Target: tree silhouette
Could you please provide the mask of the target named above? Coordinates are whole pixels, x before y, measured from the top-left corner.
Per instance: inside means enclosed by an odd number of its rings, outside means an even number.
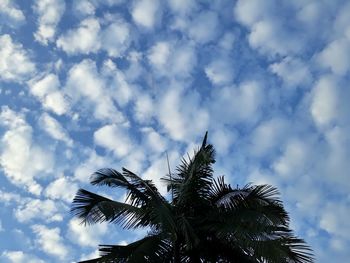
[[[289,227],[289,217],[283,206],[277,189],[269,185],[253,185],[249,184],[241,188],[233,188],[224,181],[224,177],[214,178],[212,165],[215,161],[215,155],[213,145],[207,143],[207,132],[201,146],[194,154],[192,158],[184,159],[173,174],[169,174],[162,180],[167,184],[168,190],[172,192],[172,199],[168,200],[161,195],[151,180],[145,180],[132,172],[124,168],[119,172],[113,169],[102,169],[93,174],[91,181],[92,185],[121,188],[127,191],[127,196],[125,202],[118,202],[83,189],[78,191],[73,201],[71,210],[73,214],[81,219],[83,224],[93,224],[105,221],[118,224],[126,229],[149,228],[149,233],[143,238],[127,245],[99,245],[100,258],[89,260],[84,262],[206,262],[229,262],[250,263],[254,262],[283,263],[291,262],[300,263],[314,262],[311,250],[302,239],[296,237]]]

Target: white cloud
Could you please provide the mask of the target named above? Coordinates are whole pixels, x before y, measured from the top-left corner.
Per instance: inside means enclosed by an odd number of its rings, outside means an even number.
[[[65,90],[72,100],[75,105],[79,104],[80,110],[87,110],[88,112],[92,110],[95,118],[99,120],[105,120],[113,122],[120,122],[125,120],[123,116],[116,107],[113,98],[118,94],[113,94],[113,92],[107,89],[105,81],[100,75],[97,70],[95,62],[87,59],[79,63],[74,65],[69,71]]]
[[[274,57],[277,55],[289,55],[297,53],[302,49],[305,42],[301,37],[306,37],[299,32],[300,31],[295,30],[291,32],[285,29],[288,28],[290,21],[293,17],[294,11],[297,8],[291,3],[285,1],[285,5],[277,5],[277,1],[269,0],[263,2],[255,0],[248,0],[244,1],[240,0],[235,4],[234,13],[236,20],[246,26],[249,31],[248,40],[251,47],[258,50],[260,53]],[[287,8],[289,13],[291,13],[288,20],[283,16],[276,16],[275,13],[277,9],[282,13],[286,12]]]
[[[13,42],[13,41],[10,35],[4,34],[6,35],[0,35],[0,55],[1,59],[0,68],[0,79],[7,81],[11,81],[20,82],[28,78],[31,74],[35,72],[35,65],[31,61],[29,57],[28,53],[21,44]]]
[[[298,140],[290,140],[287,144],[283,154],[279,159],[272,164],[272,167],[277,174],[283,177],[289,177],[295,175],[296,171],[298,171],[298,174],[302,174],[304,170],[305,171],[309,154],[309,150],[307,145],[305,143]]]
[[[158,67],[163,67],[167,62],[169,58],[170,54],[170,47],[169,43],[165,42],[162,41],[155,44],[151,49],[148,56],[149,61],[155,66]]]
[[[7,260],[4,262],[13,263],[44,263],[44,261],[40,259],[33,255],[25,253],[22,251],[12,251],[6,250],[2,252],[0,259],[2,259]]]
[[[132,17],[135,23],[149,29],[153,28],[156,23],[158,19],[160,19],[161,14],[159,14],[160,12],[160,4],[158,0],[137,0],[131,10]]]
[[[192,71],[196,65],[197,63],[196,53],[194,47],[193,47],[189,45],[182,45],[184,46],[178,45],[180,46],[177,46],[173,53],[173,57],[170,66],[170,72],[175,76],[180,77],[185,77],[192,73]],[[166,68],[167,71],[169,68]]]
[[[38,30],[34,34],[35,39],[39,42],[45,45],[54,40],[56,28],[65,10],[65,4],[64,0],[37,0],[34,5],[34,11],[38,16],[38,26],[39,24]]]
[[[274,55],[277,54],[282,55],[286,55],[290,53],[295,53],[292,51],[296,51],[300,48],[296,41],[290,38],[286,35],[284,30],[274,21],[258,21],[252,28],[251,33],[248,38],[249,42],[252,47],[257,49],[264,54],[270,54]]]
[[[46,222],[53,222],[62,221],[63,219],[62,215],[59,212],[57,202],[53,201],[49,199],[44,200],[36,199],[32,199],[20,205],[16,208],[14,213],[17,220],[22,223],[28,222],[40,219]]]
[[[56,227],[57,228],[49,228],[43,225],[34,224],[32,227],[33,232],[36,234],[36,242],[42,251],[53,256],[57,257],[62,260],[67,260],[67,257],[69,253],[69,249],[65,246],[64,241],[60,234],[60,229]]]
[[[88,254],[84,254],[80,257],[79,261],[89,260],[97,258],[101,257],[100,256],[100,254],[98,250],[94,250],[94,251]]]
[[[91,150],[88,152],[88,156],[86,160],[81,163],[75,170],[74,174],[74,178],[82,182],[84,182],[88,183],[91,175],[93,173],[99,169],[107,167],[112,167],[111,164],[112,163],[105,155],[104,157],[97,155],[95,151]]]
[[[129,24],[119,17],[107,16],[106,21],[103,21],[103,28],[102,28],[99,20],[94,17],[87,18],[82,21],[77,28],[69,30],[58,39],[56,45],[70,55],[95,53],[101,50],[105,50],[111,57],[122,57],[128,48],[131,42],[132,37]],[[104,24],[108,24],[105,27]]]
[[[247,26],[251,26],[263,18],[270,8],[272,3],[272,1],[268,0],[263,2],[258,0],[239,0],[236,5],[234,9],[234,14],[236,19],[243,24]]]
[[[181,14],[187,14],[191,12],[196,6],[196,5],[195,1],[191,0],[169,0],[168,3],[171,9],[175,12]]]
[[[166,148],[167,144],[165,138],[153,129],[154,128],[148,127],[146,127],[142,129],[142,131],[146,137],[146,144],[149,149],[151,149],[151,151],[161,153],[165,151],[167,147]]]
[[[131,139],[128,134],[128,130],[124,127],[113,124],[104,126],[96,131],[95,130],[94,136],[94,140],[97,145],[101,146],[114,153],[118,157],[124,157],[130,153],[134,147],[134,143]]]
[[[101,32],[101,44],[103,49],[106,50],[110,57],[118,57],[123,55],[126,50],[129,46],[131,41],[131,33],[129,27],[129,25],[125,22],[123,20],[119,19],[108,26]]]
[[[78,189],[78,185],[71,180],[70,178],[63,176],[53,181],[46,187],[45,191],[45,195],[50,198],[55,200],[60,199],[61,199],[69,203],[72,201]]]
[[[94,15],[95,13],[95,9],[96,9],[94,5],[91,1],[85,0],[77,0],[73,2],[73,10],[78,14],[83,16]]]
[[[322,126],[320,127],[330,124],[336,120],[338,115],[338,94],[337,88],[338,84],[335,78],[329,76],[325,76],[319,80],[314,88],[313,92],[313,96],[310,109],[313,118],[317,125]]]
[[[184,78],[189,77],[197,63],[197,57],[195,49],[192,44],[188,44],[163,41],[159,41],[148,52],[148,59],[150,63],[154,68],[153,72],[157,76],[166,76],[170,78]]]
[[[127,78],[124,73],[124,72],[117,68],[117,67],[113,61],[109,59],[109,60],[105,61],[103,65],[103,69],[101,70],[103,74],[108,80],[106,81],[108,86],[110,89],[110,96],[117,102],[120,107],[125,107],[133,97],[133,90],[132,86],[128,84]]]
[[[326,131],[324,135],[328,145],[326,158],[323,163],[323,171],[327,177],[327,181],[332,185],[337,182],[338,186],[338,190],[347,192],[348,188],[350,187],[350,183],[349,176],[348,172],[350,168],[350,164],[348,160],[350,153],[350,146],[349,127],[339,126],[334,126]]]
[[[153,99],[147,94],[143,93],[136,96],[136,99],[133,112],[136,120],[141,123],[148,123],[154,115],[154,103]]]
[[[227,128],[223,127],[218,128],[214,130],[214,131],[210,136],[211,140],[215,146],[216,151],[221,155],[226,155],[231,147],[235,142],[237,138],[237,134],[236,134],[231,130]],[[215,127],[215,123],[213,126]]]
[[[285,84],[289,87],[301,86],[305,86],[309,85],[312,80],[312,78],[309,67],[301,60],[297,58],[285,57],[282,61],[274,64],[270,65],[269,69],[274,73],[281,77]]]
[[[20,186],[25,186],[28,190],[30,192],[34,194],[40,194],[42,187],[33,179],[39,174],[47,173],[52,171],[53,163],[53,158],[52,154],[34,143],[32,136],[32,127],[26,123],[24,116],[13,111],[7,107],[3,107],[0,116],[1,122],[8,128],[1,140],[2,147],[0,158],[0,164],[7,178],[14,184]]]
[[[174,140],[185,141],[191,141],[195,135],[197,136],[207,129],[209,122],[209,114],[205,109],[201,108],[198,94],[194,93],[185,94],[185,93],[181,88],[174,86],[167,91],[160,100],[156,114],[159,122]]]
[[[39,121],[39,123],[42,128],[54,139],[59,140],[65,142],[68,146],[72,146],[73,145],[73,141],[72,140],[69,136],[67,132],[55,118],[46,113],[44,113],[40,116]]]
[[[346,219],[350,217],[349,208],[348,210],[349,205],[348,203],[338,202],[328,202],[322,210],[321,215],[320,222],[319,222],[321,229],[325,230],[330,234],[346,239],[348,239],[350,232],[350,221]]]
[[[68,224],[68,230],[67,235],[71,241],[81,246],[86,247],[97,247],[100,243],[103,236],[107,233],[108,227],[108,223],[103,223],[91,225],[88,225],[84,226],[79,219],[71,219]]]
[[[242,83],[237,87],[224,87],[212,90],[212,94],[211,96],[213,99],[211,103],[211,116],[218,120],[224,124],[232,124],[236,122],[254,123],[259,117],[259,110],[262,106],[263,98],[264,98],[263,89],[261,84],[255,81],[251,81]]]
[[[330,68],[332,72],[338,75],[344,75],[349,72],[350,68],[350,39],[341,38],[343,39],[337,39],[332,42],[322,50],[318,56],[318,59],[323,67]],[[350,24],[349,27],[350,29]]]
[[[189,36],[197,42],[201,44],[204,44],[214,40],[217,36],[219,32],[220,28],[219,27],[219,21],[218,17],[216,13],[211,11],[205,11],[207,12],[202,12],[195,16],[194,15],[194,20],[192,21],[188,27],[188,32]]]
[[[252,136],[251,153],[255,156],[262,157],[267,155],[276,148],[279,149],[283,141],[288,135],[288,126],[287,122],[279,118],[274,118],[276,119],[267,120],[262,123],[253,131]]]
[[[231,63],[229,59],[225,58],[221,57],[223,58],[216,59],[211,62],[205,69],[205,74],[214,85],[226,85],[231,83],[235,75],[235,72]]]
[[[22,197],[20,195],[10,192],[5,192],[1,190],[0,191],[0,202],[6,205],[6,206],[12,203],[13,202],[17,203],[21,203]]]
[[[29,81],[28,83],[31,93],[40,100],[44,108],[50,110],[58,115],[66,114],[70,106],[62,91],[60,89],[60,83],[57,75],[53,74],[48,74],[43,77],[35,78]]]
[[[3,1],[0,1],[0,20],[5,23],[9,23],[11,25],[17,25],[23,22],[25,19],[23,12],[14,5],[14,1],[5,0],[1,0]]]
[[[59,37],[56,44],[60,48],[70,55],[75,55],[73,54],[79,53],[86,54],[93,53],[99,50],[101,46],[99,39],[100,25],[97,19],[93,18],[88,18],[83,20],[77,28],[70,30],[63,35]]]

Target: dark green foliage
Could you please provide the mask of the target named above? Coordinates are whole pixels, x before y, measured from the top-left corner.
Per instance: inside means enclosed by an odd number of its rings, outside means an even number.
[[[103,169],[96,172],[90,182],[94,185],[121,188],[127,191],[127,196],[125,202],[117,202],[85,190],[80,189],[73,201],[72,208],[73,214],[82,219],[83,224],[92,224],[106,221],[118,224],[127,229],[143,227],[148,227],[152,230],[147,236],[140,240],[124,246],[118,245],[100,245],[100,258],[84,262],[190,262],[196,262],[283,263],[309,263],[314,261],[311,250],[302,239],[297,238],[289,228],[289,217],[278,197],[279,193],[277,189],[268,185],[247,185],[239,189],[234,189],[224,181],[224,177],[214,178],[212,165],[215,161],[215,154],[213,146],[207,143],[207,133],[201,146],[194,154],[192,158],[184,159],[177,168],[176,174],[172,174],[163,179],[174,198],[170,202],[164,198],[150,180],[144,180],[124,167],[121,173],[112,169]]]

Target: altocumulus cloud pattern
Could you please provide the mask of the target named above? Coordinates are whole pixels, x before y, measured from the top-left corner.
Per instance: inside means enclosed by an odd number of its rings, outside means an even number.
[[[273,184],[278,187],[292,219],[292,228],[313,247],[318,262],[347,262],[350,256],[350,197],[349,193],[350,183],[350,2],[338,0],[237,0],[198,1],[182,0],[77,0],[73,1],[53,0],[22,1],[0,0],[0,208],[0,262],[67,262],[96,257],[98,243],[128,243],[145,234],[141,232],[126,232],[117,227],[102,224],[85,228],[69,215],[69,205],[78,187],[88,187],[89,174],[102,167],[127,167],[162,186],[157,180],[167,173],[165,151],[168,150],[171,167],[175,167],[180,157],[199,143],[206,130],[218,153],[216,167],[217,175],[225,174],[230,183],[242,185],[248,182]],[[122,200],[123,194],[100,189],[109,195]]]

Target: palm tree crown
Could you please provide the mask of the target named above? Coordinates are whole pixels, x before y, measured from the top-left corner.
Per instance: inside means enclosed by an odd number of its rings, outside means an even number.
[[[313,262],[313,256],[311,250],[302,239],[295,237],[289,226],[289,217],[278,197],[278,190],[270,185],[247,185],[242,188],[233,188],[224,181],[224,177],[214,178],[212,165],[215,161],[215,154],[213,146],[207,143],[207,132],[201,146],[191,158],[183,159],[175,174],[169,174],[163,179],[172,195],[172,200],[168,200],[160,194],[152,181],[143,179],[132,172],[124,168],[119,172],[113,169],[102,169],[94,173],[91,181],[92,185],[115,187],[127,190],[126,202],[118,202],[82,189],[78,191],[73,201],[71,210],[73,214],[81,219],[83,224],[92,224],[106,221],[118,224],[127,229],[132,229],[148,227],[150,231],[146,237],[127,245],[100,245],[100,258],[89,260],[84,262],[195,262],[284,263],[308,263]]]

